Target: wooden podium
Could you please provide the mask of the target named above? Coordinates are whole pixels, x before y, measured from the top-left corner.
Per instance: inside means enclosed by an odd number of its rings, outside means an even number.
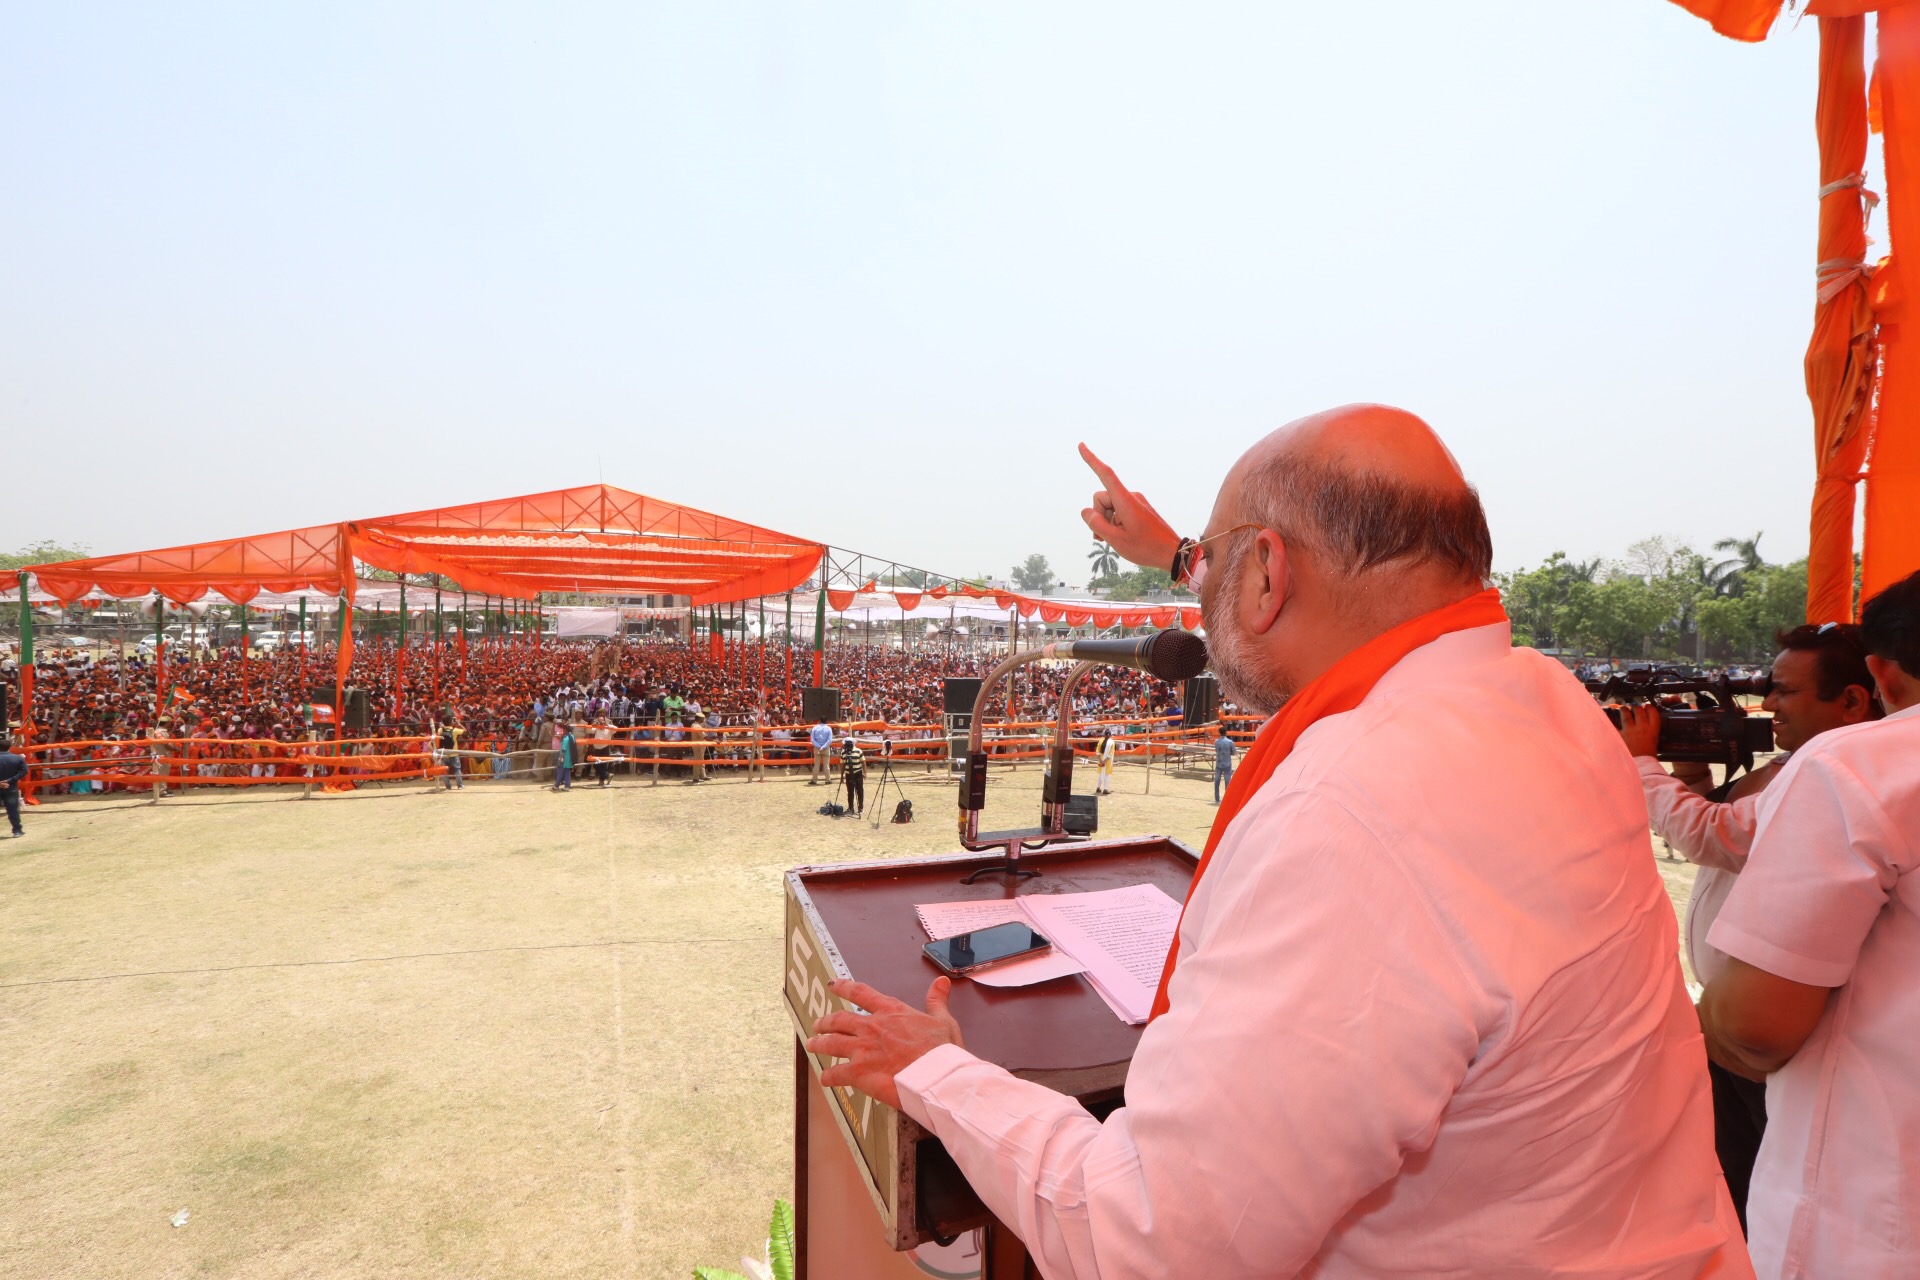
[[[963,876],[1002,861],[1000,851],[796,869],[787,873],[785,1002],[795,1029],[795,1206],[800,1280],[874,1280],[932,1276],[947,1280],[1020,1280],[1030,1272],[1024,1248],[982,1205],[938,1140],[905,1115],[846,1088],[821,1088],[818,1073],[833,1061],[804,1052],[815,1019],[844,1005],[825,990],[832,980],[853,977],[918,1007],[939,971],[921,953],[927,938],[913,907],[920,903],[1096,891],[1150,882],[1184,902],[1198,859],[1192,849],[1162,836],[1119,840],[1063,844],[1027,854],[1020,861],[1042,875],[1023,880],[988,876],[969,886]],[[1073,976],[1023,988],[997,989],[957,980],[949,1004],[974,1055],[1076,1098],[1100,1117],[1119,1106],[1130,1060],[1142,1029],[1123,1024],[1082,976]]]

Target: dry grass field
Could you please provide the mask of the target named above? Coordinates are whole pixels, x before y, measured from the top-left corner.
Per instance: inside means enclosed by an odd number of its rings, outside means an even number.
[[[309,801],[216,795],[148,804],[119,798],[56,802],[28,813],[29,839],[0,843],[0,1274],[9,1277],[685,1277],[696,1263],[731,1265],[762,1236],[771,1200],[790,1193],[790,1029],[779,1000],[781,871],[797,863],[892,857],[953,849],[952,790],[916,772],[906,782],[920,819],[908,827],[829,819],[813,812],[828,794],[798,782],[583,786],[564,796],[528,785],[474,784],[454,795],[408,786]],[[1214,811],[1207,782],[1124,771],[1102,810],[1102,835],[1160,832],[1200,845]],[[1038,810],[1037,769],[995,778],[989,825],[1014,825]],[[1661,863],[1681,901],[1692,869]]]

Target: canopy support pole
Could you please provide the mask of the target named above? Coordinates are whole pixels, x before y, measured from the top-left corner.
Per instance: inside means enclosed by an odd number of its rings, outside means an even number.
[[[408,617],[406,597],[406,576],[402,573],[399,577],[399,622],[394,699],[394,714],[397,722],[405,715],[406,691],[405,683],[406,673],[406,651],[408,635]]]
[[[334,708],[334,735],[337,742],[345,737],[345,692],[352,659],[352,607],[350,599],[343,588],[338,603],[336,674]]]
[[[156,628],[155,723],[166,710],[166,695],[165,686],[166,672],[165,649],[165,617],[166,599],[156,592],[155,598],[156,612]]]
[[[823,687],[824,659],[824,644],[826,617],[826,598],[827,576],[823,559],[821,583],[816,602],[815,630],[813,648],[813,684],[815,688]]]
[[[23,569],[16,574],[20,601],[20,708],[21,740],[23,745],[31,744],[33,736],[33,692],[35,671],[33,652],[33,625],[28,584],[28,573]],[[28,783],[28,795],[33,784]],[[0,731],[4,730],[4,725],[0,723]]]

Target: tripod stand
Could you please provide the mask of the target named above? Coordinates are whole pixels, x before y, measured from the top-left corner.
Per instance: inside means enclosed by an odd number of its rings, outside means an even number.
[[[889,784],[901,799],[905,799],[904,791],[892,772],[892,758],[890,752],[880,758],[880,776],[869,806],[877,813],[871,824],[875,830],[886,820],[882,815],[884,811],[884,796]]]

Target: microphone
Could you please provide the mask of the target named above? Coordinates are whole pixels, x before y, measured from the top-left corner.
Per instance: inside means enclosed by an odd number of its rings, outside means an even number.
[[[1141,638],[1068,641],[1043,646],[1044,656],[1124,666],[1140,670],[1167,682],[1179,682],[1199,675],[1207,667],[1208,655],[1205,641],[1194,633],[1172,628]]]

